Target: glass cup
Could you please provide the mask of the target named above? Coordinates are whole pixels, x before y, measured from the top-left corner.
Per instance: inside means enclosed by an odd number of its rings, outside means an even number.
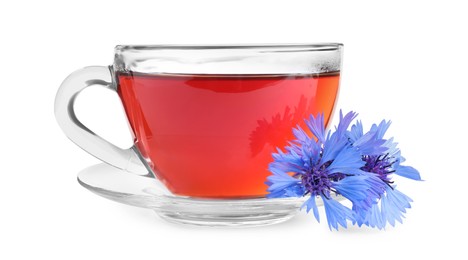
[[[338,92],[343,44],[325,43],[326,44],[204,46],[190,45],[116,46],[114,65],[88,67],[78,70],[65,79],[58,92],[55,103],[55,112],[58,123],[69,138],[84,150],[105,162],[127,172],[141,174],[149,173],[161,181],[173,196],[195,201],[204,200],[216,203],[215,211],[198,212],[197,220],[200,224],[222,218],[223,205],[231,207],[233,201],[243,203],[242,212],[233,218],[231,212],[229,218],[232,223],[245,223],[255,210],[257,214],[269,214],[258,209],[258,205],[247,206],[252,200],[263,201],[267,192],[266,179],[269,174],[268,165],[272,160],[272,154],[293,140],[292,128],[299,124],[305,129],[304,119],[322,112],[327,123],[332,115]],[[97,136],[76,118],[73,106],[76,96],[84,89],[92,85],[102,86],[117,92],[123,105],[134,139],[134,145],[128,149],[122,149]],[[276,208],[281,209],[283,203],[279,199]],[[185,218],[179,214],[176,218]]]

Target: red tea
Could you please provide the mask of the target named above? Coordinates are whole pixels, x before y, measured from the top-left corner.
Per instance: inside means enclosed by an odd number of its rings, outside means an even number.
[[[277,147],[283,148],[289,140],[293,140],[292,127],[299,125],[305,128],[304,119],[313,114],[324,113],[327,122],[334,106],[339,84],[339,73],[333,73],[314,75],[151,75],[131,73],[119,73],[118,77],[119,85],[118,92],[121,98],[131,126],[137,147],[157,176],[175,194],[196,197],[223,198],[257,197],[266,195],[266,177],[270,174],[267,168]]]

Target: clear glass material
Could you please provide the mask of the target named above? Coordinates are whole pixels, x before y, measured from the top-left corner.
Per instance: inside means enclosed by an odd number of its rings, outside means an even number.
[[[294,75],[303,74],[307,75],[340,71],[343,44],[335,43],[325,43],[321,44],[308,44],[270,45],[215,45],[211,46],[183,45],[126,46],[121,44],[115,48],[114,70],[120,72],[135,72],[149,74],[229,74],[255,74],[259,75],[272,74],[290,74]]]
[[[151,208],[167,220],[181,223],[201,225],[226,225],[233,226],[273,224],[288,219],[294,215],[302,202],[303,198],[281,199],[265,199],[267,168],[276,147],[282,147],[292,138],[291,127],[303,124],[303,119],[311,114],[324,113],[326,119],[331,117],[337,97],[343,44],[325,43],[324,44],[199,46],[189,45],[116,46],[114,65],[107,67],[86,67],[71,74],[61,85],[55,101],[55,114],[60,127],[71,140],[86,151],[118,169],[100,165],[80,173],[79,180],[83,186],[105,197],[128,204]],[[136,144],[129,149],[121,149],[96,135],[76,118],[73,107],[74,100],[81,91],[92,85],[101,86],[116,91],[121,98]],[[129,193],[122,192],[120,184],[132,186],[131,182],[143,184]],[[155,182],[165,189],[154,189]]]
[[[92,66],[83,68],[72,73],[64,80],[57,93],[54,108],[56,119],[62,129],[69,138],[73,142],[92,155],[103,161],[120,169],[135,173],[143,174],[147,173],[145,166],[138,157],[134,147],[124,150],[112,144],[98,136],[81,123],[77,118],[74,111],[74,103],[77,96],[81,91],[90,86],[94,85],[104,87],[112,90],[116,90],[115,82],[112,79],[112,74],[108,67],[100,66]]]
[[[132,174],[105,164],[99,164],[87,168],[78,173],[78,181],[82,186],[96,194],[114,201],[125,204],[154,210],[161,218],[174,223],[207,226],[217,226],[236,227],[270,225],[288,220],[295,216],[306,198],[294,198],[272,199],[261,198],[255,199],[233,199],[229,200],[199,199],[173,195],[158,179]]]

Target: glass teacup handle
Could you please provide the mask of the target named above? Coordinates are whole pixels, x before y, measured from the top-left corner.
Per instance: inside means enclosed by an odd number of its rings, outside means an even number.
[[[117,89],[116,84],[113,80],[111,68],[104,66],[91,66],[75,71],[66,78],[61,85],[57,93],[55,101],[55,115],[58,123],[68,138],[80,147],[92,155],[105,162],[120,169],[139,174],[145,174],[149,173],[139,157],[135,146],[128,149],[122,149],[116,146],[95,134],[80,122],[75,115],[74,106],[75,99],[82,90],[92,85],[98,85],[116,91]]]

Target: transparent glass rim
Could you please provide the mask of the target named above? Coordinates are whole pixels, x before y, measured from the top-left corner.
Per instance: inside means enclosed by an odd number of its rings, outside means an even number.
[[[286,43],[282,44],[167,44],[145,45],[118,45],[114,48],[116,52],[128,51],[159,50],[167,49],[172,50],[201,50],[207,49],[205,50],[214,49],[212,50],[221,49],[269,49],[269,51],[276,49],[279,51],[331,51],[338,50],[344,46],[342,43]]]
[[[343,43],[310,43],[308,44],[269,44],[201,45],[178,45],[174,44],[162,45],[119,45],[115,47],[114,65],[113,70],[120,73],[167,74],[176,74],[219,75],[223,74],[228,75],[282,75],[287,74],[304,75],[334,72],[340,71]]]

